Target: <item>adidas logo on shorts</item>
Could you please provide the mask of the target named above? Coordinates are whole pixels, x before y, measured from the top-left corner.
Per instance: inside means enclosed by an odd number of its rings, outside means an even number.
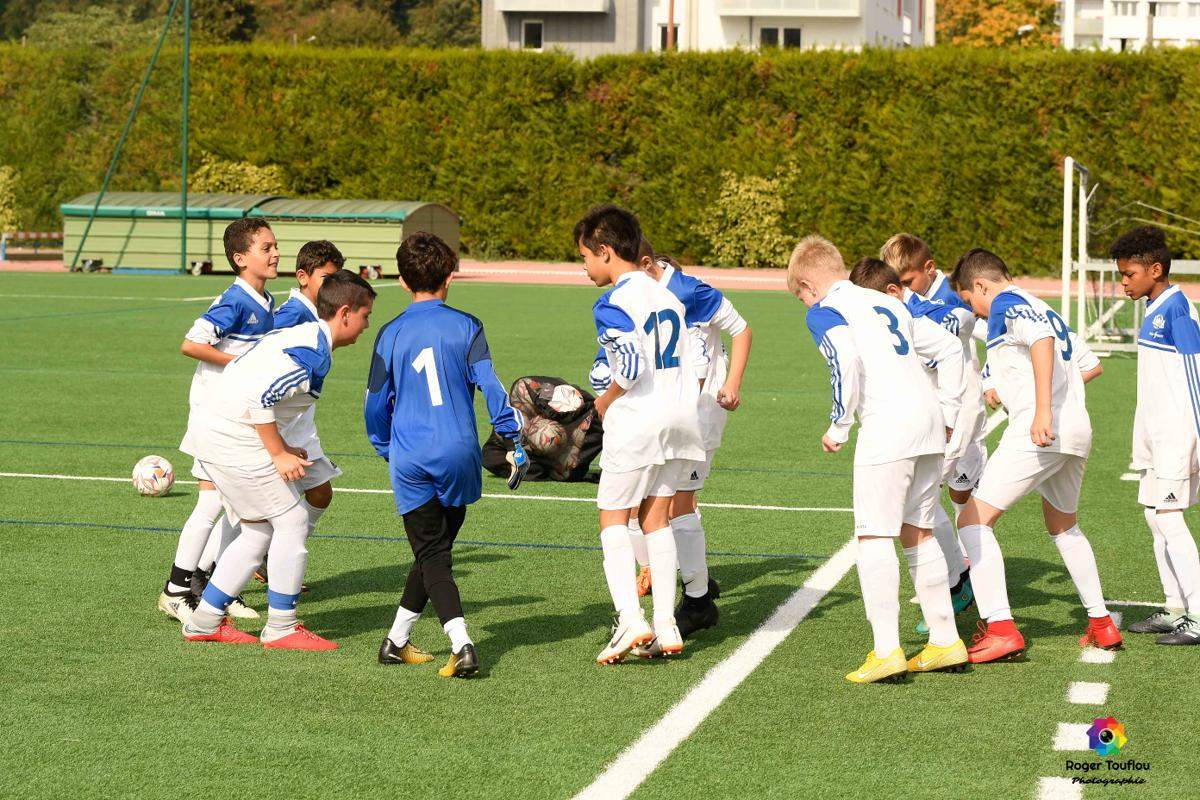
[[[691,474],[690,480],[695,481],[699,480],[699,476],[697,471],[693,471]]]
[[[1170,503],[1178,502],[1176,497],[1173,492],[1168,494],[1164,501]]]
[[[967,474],[963,473],[957,478],[957,482],[964,483],[968,482],[969,478]]]

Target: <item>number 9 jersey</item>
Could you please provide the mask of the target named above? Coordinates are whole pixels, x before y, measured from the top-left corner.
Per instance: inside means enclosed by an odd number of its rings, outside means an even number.
[[[601,296],[592,307],[598,342],[605,351],[612,373],[612,379],[627,392],[610,405],[605,417],[601,469],[606,471],[627,472],[677,459],[704,461],[706,456],[701,440],[698,415],[699,380],[706,376],[707,366],[696,354],[697,345],[686,329],[686,309],[674,294],[641,271],[624,273],[613,288]]]
[[[989,385],[997,391],[1011,418],[997,447],[1034,452],[1061,452],[1086,458],[1090,454],[1092,433],[1081,372],[1077,364],[1080,359],[1094,360],[1094,355],[1063,321],[1061,317],[1042,300],[1015,286],[998,293],[992,302],[988,316],[987,363],[990,373]],[[1049,447],[1040,447],[1032,442],[1030,432],[1036,409],[1036,399],[1030,347],[1044,338],[1054,338],[1055,354],[1051,395],[1052,429],[1057,438]]]

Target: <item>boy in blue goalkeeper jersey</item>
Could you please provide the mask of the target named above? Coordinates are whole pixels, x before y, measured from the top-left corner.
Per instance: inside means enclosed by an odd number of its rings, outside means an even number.
[[[410,631],[430,600],[453,646],[449,661],[438,673],[444,677],[467,677],[479,671],[478,657],[466,627],[459,591],[452,574],[451,548],[465,518],[467,506],[482,497],[482,464],[474,408],[475,388],[482,390],[495,432],[512,442],[510,488],[516,490],[529,465],[520,441],[523,423],[495,372],[481,321],[444,303],[458,260],[452,250],[434,234],[416,233],[403,241],[396,254],[401,279],[412,294],[412,303],[380,331],[375,344],[364,411],[367,435],[377,453],[388,460],[395,501],[414,555],[395,620],[378,653],[381,664],[424,663],[433,657],[409,642]]]

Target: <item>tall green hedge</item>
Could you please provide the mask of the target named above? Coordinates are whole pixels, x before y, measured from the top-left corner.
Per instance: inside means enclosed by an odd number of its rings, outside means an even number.
[[[340,53],[288,48],[222,47],[193,51],[193,154],[283,167],[289,189],[297,195],[438,200],[464,216],[464,245],[473,256],[559,259],[573,255],[569,232],[580,212],[607,199],[636,209],[657,248],[696,262],[713,263],[720,231],[708,224],[731,181],[765,178],[784,200],[765,225],[788,241],[817,230],[842,246],[848,258],[874,252],[885,237],[900,228],[924,235],[944,263],[974,244],[993,247],[1024,272],[1053,271],[1059,259],[1062,156],[1070,154],[1090,166],[1099,182],[1098,222],[1116,220],[1121,205],[1135,199],[1200,218],[1200,50],[1167,50],[1135,55],[938,48],[905,52],[635,55],[578,62],[562,55],[507,52],[351,51]],[[0,162],[19,171],[18,197],[25,225],[54,228],[60,200],[97,188],[148,54],[55,52],[0,45]],[[115,189],[177,189],[178,53],[165,53],[113,184]],[[1173,241],[1182,254],[1200,255],[1200,243],[1180,236]]]

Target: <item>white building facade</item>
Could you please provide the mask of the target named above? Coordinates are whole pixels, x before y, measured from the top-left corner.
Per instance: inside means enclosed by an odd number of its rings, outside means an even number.
[[[1115,51],[1140,50],[1148,45],[1171,46],[1190,46],[1200,44],[1200,0],[1065,0],[1061,9],[1063,47],[1070,49],[1094,48]]]
[[[856,50],[865,46],[886,47],[920,46],[933,43],[934,0],[674,0],[675,47],[679,50],[706,50],[776,48]],[[668,0],[483,0],[482,15],[483,47],[538,50],[561,49],[583,57],[625,52],[666,50],[671,7]]]

